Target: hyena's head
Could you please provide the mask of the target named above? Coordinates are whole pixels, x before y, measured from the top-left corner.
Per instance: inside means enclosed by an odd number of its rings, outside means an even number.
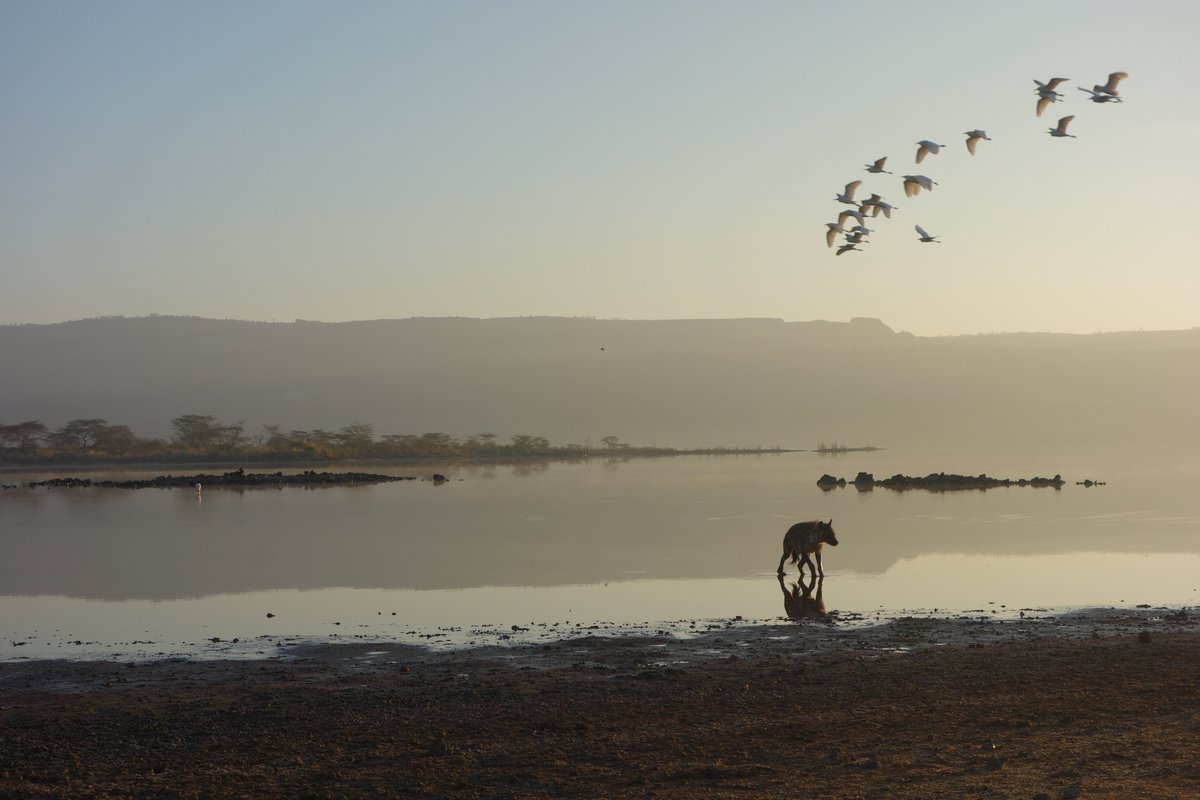
[[[832,518],[827,522],[820,522],[820,541],[828,544],[832,546],[838,546],[838,541],[835,532],[832,526]]]

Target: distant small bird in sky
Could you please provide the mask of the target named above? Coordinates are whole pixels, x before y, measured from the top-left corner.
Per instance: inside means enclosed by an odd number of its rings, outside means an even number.
[[[966,146],[970,154],[974,157],[977,142],[981,139],[991,141],[991,138],[987,136],[986,132],[980,129],[964,132],[967,137]]]
[[[871,164],[866,165],[866,171],[870,173],[877,174],[881,173],[892,174],[892,173],[882,168],[887,160],[886,156],[876,160]]]
[[[841,222],[835,222],[833,223],[825,223],[828,229],[826,235],[827,247],[832,247],[837,235],[845,232]]]
[[[935,143],[929,140],[922,140],[917,143],[919,146],[916,155],[916,163],[921,163],[927,154],[931,153],[936,155],[941,147],[946,146]]]
[[[851,205],[856,205],[856,201],[853,199],[855,191],[862,182],[860,179],[847,183],[843,192],[836,195],[835,199],[839,202]]]
[[[913,197],[919,194],[920,190],[932,191],[932,187],[939,184],[924,175],[905,175],[903,178],[903,186],[907,197]]]
[[[858,248],[855,243],[847,243],[849,244],[844,244],[839,247],[835,254],[839,256],[846,252],[852,251],[856,251],[861,252]]]
[[[914,225],[915,229],[919,236],[919,241],[926,243],[939,243],[936,237],[929,234],[919,225]]]
[[[1073,134],[1067,133],[1067,127],[1074,118],[1074,115],[1069,115],[1061,118],[1058,122],[1057,127],[1048,129],[1049,134],[1054,137],[1065,137],[1078,138]]]

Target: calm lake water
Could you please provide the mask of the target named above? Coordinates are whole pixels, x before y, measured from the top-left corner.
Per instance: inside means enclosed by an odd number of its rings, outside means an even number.
[[[0,497],[0,658],[218,656],[273,654],[276,644],[296,639],[395,640],[446,645],[523,641],[590,631],[667,630],[683,634],[725,623],[775,621],[815,605],[784,601],[798,578],[792,566],[782,585],[775,575],[783,533],[794,520],[832,518],[842,545],[825,550],[824,609],[846,624],[901,614],[1036,615],[1085,606],[1188,606],[1200,603],[1200,458],[1181,449],[1178,453],[964,454],[885,451],[828,456],[806,453],[537,464],[366,466],[361,469],[427,479],[360,487],[232,490],[4,489]],[[1064,476],[1063,489],[1016,487],[961,492],[822,490],[815,483],[824,472],[852,480],[859,470],[883,477],[941,472],[1002,477]],[[148,477],[167,470],[80,473],[88,478]],[[44,472],[7,472],[0,479],[7,485],[50,476]],[[426,480],[436,471],[451,479],[442,485]],[[1074,483],[1089,478],[1106,484],[1087,488]]]

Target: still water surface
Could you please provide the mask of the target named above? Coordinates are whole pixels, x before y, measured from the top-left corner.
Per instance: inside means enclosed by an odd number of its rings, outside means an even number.
[[[386,639],[451,645],[526,640],[590,630],[701,630],[722,620],[775,621],[799,607],[784,600],[797,577],[793,566],[782,586],[775,574],[782,534],[794,520],[832,518],[842,545],[826,549],[821,601],[843,621],[913,613],[1017,616],[1086,606],[1193,605],[1200,602],[1200,457],[1182,451],[1171,454],[964,455],[881,451],[831,457],[808,453],[507,465],[369,466],[367,470],[402,475],[446,474],[449,482],[413,481],[361,487],[204,490],[10,489],[0,491],[0,658],[197,655],[258,655],[287,639]],[[1017,478],[1060,474],[1069,482],[1061,490],[1016,487],[960,492],[821,490],[815,482],[824,472],[852,480],[860,470],[882,477],[940,472]],[[99,478],[154,476],[156,471],[79,474]],[[6,473],[3,484],[45,478],[47,474]],[[1076,486],[1086,478],[1107,482],[1102,486]]]

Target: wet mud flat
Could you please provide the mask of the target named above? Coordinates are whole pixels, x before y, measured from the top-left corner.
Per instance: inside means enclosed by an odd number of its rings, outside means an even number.
[[[533,644],[440,651],[388,642],[292,645],[271,659],[254,661],[12,662],[0,664],[0,797],[622,797],[1179,798],[1200,796],[1200,614],[1192,610],[1134,609],[1005,621],[903,617],[879,626],[846,627],[820,622],[735,626],[697,636],[585,637]]]

